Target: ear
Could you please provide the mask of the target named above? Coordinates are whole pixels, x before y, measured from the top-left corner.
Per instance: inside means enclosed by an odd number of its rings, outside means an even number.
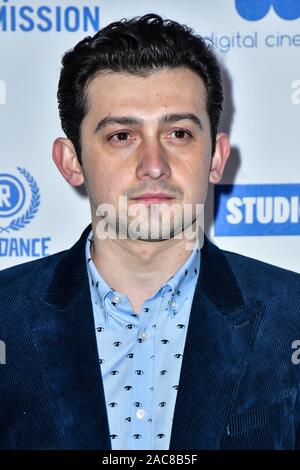
[[[220,182],[222,178],[225,166],[229,156],[230,152],[230,145],[228,135],[223,132],[217,134],[216,139],[216,144],[215,151],[212,158],[210,171],[209,176],[209,181],[215,184]]]
[[[53,144],[52,153],[52,157],[55,164],[60,172],[67,182],[74,186],[81,186],[84,182],[84,178],[81,165],[80,165],[73,143],[69,139],[65,138],[57,138]]]

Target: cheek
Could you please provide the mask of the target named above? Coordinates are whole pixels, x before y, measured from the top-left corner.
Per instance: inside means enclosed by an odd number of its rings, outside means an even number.
[[[195,202],[203,201],[203,197],[206,193],[208,183],[209,169],[210,167],[208,158],[204,158],[204,156],[198,155],[197,157],[190,160],[181,170],[178,176],[179,184],[184,185],[185,197],[186,201]]]
[[[86,183],[88,190],[89,196],[94,207],[104,203],[118,204],[118,197],[124,189],[125,183],[122,177],[123,171],[119,167],[114,168],[111,164],[99,160],[99,162],[90,165],[86,173]]]

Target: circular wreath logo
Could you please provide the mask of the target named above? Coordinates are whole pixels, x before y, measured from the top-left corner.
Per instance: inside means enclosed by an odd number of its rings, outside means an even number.
[[[24,206],[26,199],[26,193],[25,188],[21,180],[13,175],[12,174],[0,174],[0,219],[11,217],[21,212]],[[17,167],[18,170],[27,182],[31,192],[30,207],[20,216],[12,219],[9,224],[2,226],[0,224],[0,234],[3,232],[8,233],[22,229],[32,221],[36,214],[40,205],[40,192],[37,183],[30,173],[24,168]]]

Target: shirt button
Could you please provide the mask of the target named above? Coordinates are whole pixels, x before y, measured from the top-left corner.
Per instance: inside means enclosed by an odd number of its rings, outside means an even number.
[[[113,302],[118,303],[122,300],[121,299],[119,296],[114,296],[112,300]]]
[[[176,305],[176,301],[172,301],[171,305],[174,307],[176,307],[177,303]]]
[[[147,334],[144,330],[140,335],[141,340],[142,339],[146,339],[147,338]]]
[[[136,414],[137,418],[143,420],[146,415],[146,414],[145,410],[141,409],[140,409],[138,410],[137,410]]]

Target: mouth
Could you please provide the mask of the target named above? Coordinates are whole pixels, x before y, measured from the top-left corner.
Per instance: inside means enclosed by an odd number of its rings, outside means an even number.
[[[146,193],[148,194],[144,194],[137,197],[131,198],[135,201],[146,204],[146,205],[153,204],[168,202],[170,200],[176,199],[174,197],[164,193],[156,193],[150,194],[152,193]]]

